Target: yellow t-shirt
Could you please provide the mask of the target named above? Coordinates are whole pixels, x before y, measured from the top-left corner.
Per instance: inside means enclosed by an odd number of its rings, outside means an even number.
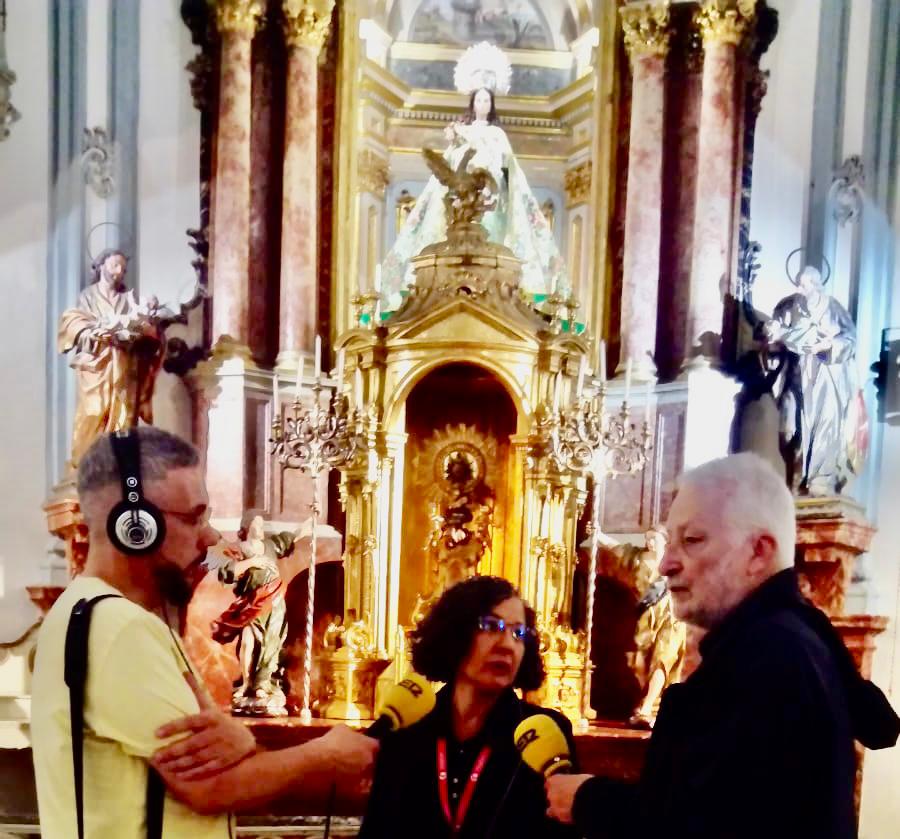
[[[146,815],[147,759],[163,744],[153,732],[164,723],[198,711],[198,704],[182,673],[189,667],[176,635],[158,617],[123,597],[102,600],[93,609],[89,638],[88,669],[84,714],[84,799],[85,839],[146,839]],[[72,581],[46,616],[39,633],[32,690],[32,740],[42,838],[47,839],[72,839],[77,836],[68,689],[64,681],[64,642],[72,608],[80,599],[119,593],[100,579],[81,575]],[[230,816],[201,816],[166,794],[162,832],[165,839],[228,839],[232,835]]]

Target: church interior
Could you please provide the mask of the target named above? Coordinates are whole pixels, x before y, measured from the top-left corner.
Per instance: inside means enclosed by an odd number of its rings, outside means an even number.
[[[667,515],[681,472],[733,451],[756,451],[783,473],[797,504],[797,568],[805,594],[831,618],[863,672],[900,703],[900,298],[900,3],[875,0],[0,0],[0,273],[5,291],[0,538],[0,837],[40,836],[30,754],[30,676],[41,617],[83,565],[88,545],[72,468],[98,434],[151,422],[195,443],[204,465],[213,526],[224,535],[187,611],[186,646],[214,697],[274,748],[316,737],[337,721],[366,726],[385,691],[409,672],[408,634],[442,591],[475,573],[506,577],[535,609],[547,681],[534,699],[570,718],[587,771],[637,777],[662,690],[697,667],[697,637],[674,617],[659,575]],[[900,750],[860,756],[856,793],[862,839],[889,839],[900,820]],[[307,836],[325,814],[279,806],[239,820],[239,835]],[[248,637],[228,622],[248,585],[270,610]],[[84,343],[84,329],[102,322],[118,337],[111,344]],[[361,810],[350,802],[334,834],[354,836]]]

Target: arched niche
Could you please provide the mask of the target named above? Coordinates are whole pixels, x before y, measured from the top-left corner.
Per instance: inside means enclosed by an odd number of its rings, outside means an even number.
[[[432,594],[447,568],[439,569],[443,552],[428,543],[437,534],[434,516],[448,513],[448,506],[458,502],[457,513],[479,516],[492,509],[489,541],[474,571],[503,575],[511,510],[510,483],[514,470],[509,438],[516,433],[518,418],[517,406],[504,384],[490,370],[472,363],[449,363],[435,367],[415,382],[405,401],[405,455],[398,614],[400,624],[409,625],[418,597]],[[482,473],[461,494],[446,472],[457,455]]]

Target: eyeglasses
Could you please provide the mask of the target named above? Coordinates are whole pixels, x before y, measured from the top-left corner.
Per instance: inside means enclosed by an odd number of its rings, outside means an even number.
[[[207,524],[210,517],[210,510],[208,506],[203,506],[202,508],[186,511],[179,511],[159,508],[161,512],[168,516],[171,516],[190,526],[194,527]]]
[[[484,615],[479,618],[478,623],[478,627],[480,631],[491,634],[503,634],[508,628],[514,640],[523,642],[528,638],[537,636],[534,628],[530,627],[523,623],[510,623],[493,615]]]

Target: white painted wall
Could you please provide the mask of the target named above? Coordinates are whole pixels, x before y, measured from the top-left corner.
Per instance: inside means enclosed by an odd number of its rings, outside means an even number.
[[[813,116],[820,0],[770,0],[769,4],[779,12],[778,35],[762,59],[762,68],[770,71],[768,88],[756,128],[751,209],[750,238],[762,243],[761,268],[754,292],[754,306],[770,313],[778,301],[794,291],[785,274],[784,265],[787,255],[803,243],[809,190]]]
[[[49,128],[47,51],[49,16],[47,0],[7,0],[7,61],[18,78],[12,89],[12,101],[23,117],[12,125],[10,138],[0,143],[0,298],[5,308],[1,341],[0,390],[4,397],[0,417],[0,628],[0,641],[11,640],[24,632],[37,615],[23,587],[39,581],[48,537],[41,508],[45,492],[44,432],[45,424],[45,321],[47,255]]]

